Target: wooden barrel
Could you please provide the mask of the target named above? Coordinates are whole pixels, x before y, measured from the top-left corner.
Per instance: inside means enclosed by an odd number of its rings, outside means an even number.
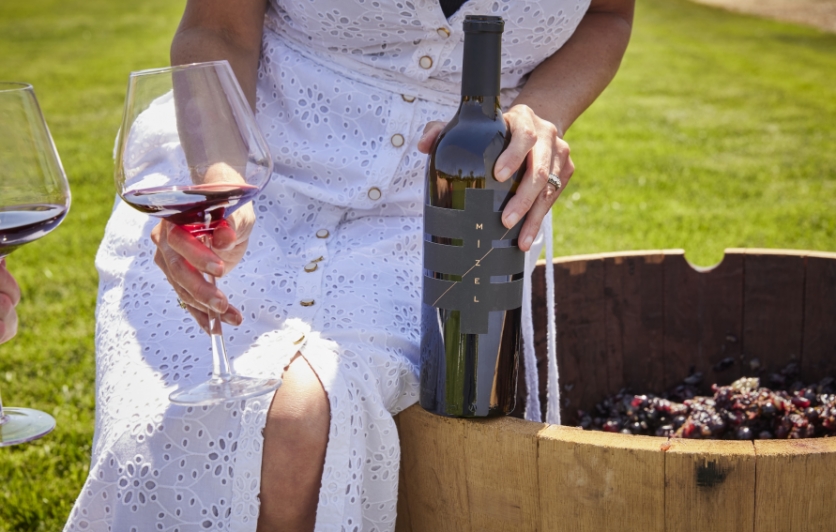
[[[624,532],[700,531],[713,532],[836,532],[836,438],[750,441],[681,440],[598,432],[508,418],[477,421],[441,418],[414,406],[397,416],[402,449],[397,532],[565,531]],[[826,375],[836,375],[836,253],[729,248],[720,264],[707,270],[690,267],[681,250],[649,251],[555,258],[558,347],[563,423],[572,423],[579,408],[589,409],[606,395],[627,387],[639,393],[664,390],[694,371],[704,372],[706,384],[726,384],[743,375],[769,375],[792,361],[799,365],[803,382],[816,382]],[[544,367],[546,316],[542,264],[534,275],[534,310],[539,366]],[[718,361],[733,357],[735,365],[718,372]],[[541,371],[541,402],[545,405],[545,379]]]

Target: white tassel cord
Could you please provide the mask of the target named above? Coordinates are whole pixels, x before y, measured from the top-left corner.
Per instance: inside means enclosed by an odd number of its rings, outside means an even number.
[[[553,257],[553,234],[552,211],[551,208],[544,219],[546,242],[545,241],[546,255],[545,274],[546,278],[547,336],[548,376],[547,384],[548,400],[548,405],[546,417],[546,422],[552,424],[560,424],[561,420],[560,413],[560,399],[559,380],[557,360],[557,341],[556,312]]]
[[[525,256],[525,265],[524,270],[525,274],[523,292],[522,310],[523,348],[525,379],[527,391],[525,413],[525,420],[540,422],[542,417],[539,396],[539,382],[536,355],[534,347],[534,333],[532,311],[532,286],[531,275],[533,270],[531,262],[536,262],[536,258],[532,259],[532,252],[527,252]]]

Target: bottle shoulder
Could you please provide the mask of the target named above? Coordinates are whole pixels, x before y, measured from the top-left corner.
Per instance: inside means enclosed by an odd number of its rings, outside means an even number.
[[[497,101],[466,101],[461,103],[455,115],[445,127],[442,131],[441,136],[453,131],[458,132],[466,131],[471,133],[480,131],[487,132],[492,132],[499,131],[504,135],[508,132],[503,115]]]
[[[509,140],[504,122],[498,123],[490,121],[458,121],[441,133],[430,156],[432,166],[445,173],[455,175],[461,170],[464,176],[472,172],[475,176],[484,176],[491,175],[495,161],[508,144]]]

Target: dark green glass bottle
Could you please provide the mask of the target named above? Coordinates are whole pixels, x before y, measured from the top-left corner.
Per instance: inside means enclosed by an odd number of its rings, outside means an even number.
[[[436,140],[428,160],[424,217],[424,265],[422,319],[420,404],[428,411],[445,416],[478,417],[509,414],[514,407],[521,336],[521,317],[524,253],[518,248],[517,239],[522,221],[509,231],[501,223],[501,211],[515,192],[521,171],[502,184],[494,178],[495,161],[511,140],[499,105],[501,40],[504,23],[500,17],[467,16],[464,23],[465,36],[462,75],[462,98],[458,111]]]

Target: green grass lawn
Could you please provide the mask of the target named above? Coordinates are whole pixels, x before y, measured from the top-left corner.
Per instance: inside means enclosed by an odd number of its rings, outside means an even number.
[[[560,255],[632,249],[684,248],[690,260],[702,266],[718,262],[725,247],[764,247],[836,250],[836,37],[806,28],[740,16],[678,0],[644,0],[639,3],[633,40],[617,79],[567,135],[578,170],[555,210],[557,251]],[[87,472],[94,422],[94,365],[93,342],[96,275],[92,261],[113,201],[111,153],[129,71],[167,64],[168,44],[182,10],[183,1],[157,0],[129,3],[106,0],[30,0],[0,3],[0,79],[26,81],[34,85],[72,184],[74,204],[66,221],[54,234],[13,254],[7,261],[22,285],[21,332],[15,340],[0,347],[0,391],[6,405],[37,407],[53,414],[59,425],[53,434],[35,443],[0,450],[0,531],[59,531]]]
[[[556,211],[556,252],[562,255],[606,250],[683,248],[692,264],[707,265],[718,263],[726,247],[755,247],[836,250],[836,35],[791,25],[737,15],[679,0],[639,2],[632,41],[617,78],[567,135],[578,170]]]

